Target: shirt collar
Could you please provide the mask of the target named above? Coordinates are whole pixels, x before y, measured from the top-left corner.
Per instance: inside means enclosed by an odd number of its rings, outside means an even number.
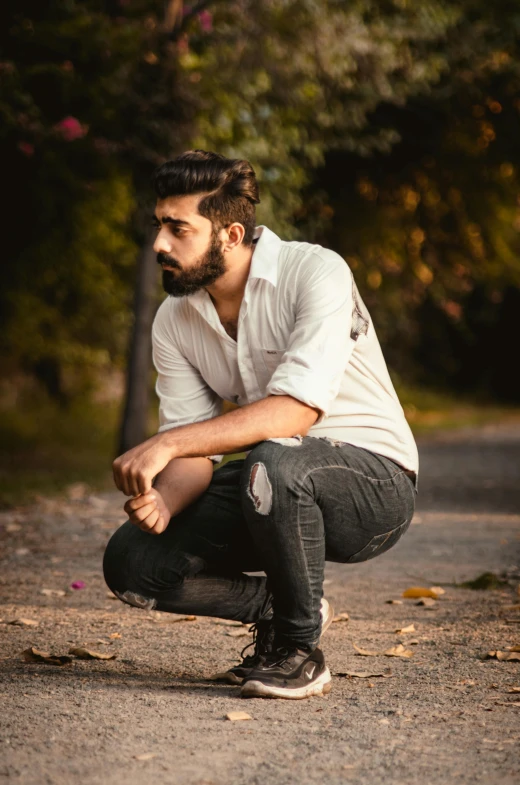
[[[254,248],[249,275],[249,279],[262,278],[277,286],[278,268],[278,259],[282,244],[282,240],[273,232],[264,225],[256,227],[254,238],[258,238]]]

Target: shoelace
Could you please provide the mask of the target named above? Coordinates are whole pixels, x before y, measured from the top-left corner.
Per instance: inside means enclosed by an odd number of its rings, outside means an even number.
[[[244,660],[243,665],[246,665],[254,661],[260,655],[260,648],[265,640],[268,636],[270,627],[269,621],[266,617],[270,614],[272,606],[270,601],[267,607],[259,618],[249,628],[249,632],[253,632],[253,640],[243,648],[240,655]],[[250,646],[254,646],[254,653],[246,656],[244,654]]]

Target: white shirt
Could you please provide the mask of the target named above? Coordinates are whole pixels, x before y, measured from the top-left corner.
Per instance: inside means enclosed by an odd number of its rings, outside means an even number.
[[[417,447],[390,378],[371,318],[359,294],[349,267],[339,255],[318,245],[283,241],[265,226],[256,229],[257,240],[238,320],[238,341],[231,338],[224,329],[209,295],[205,289],[186,297],[167,297],[158,309],[152,331],[154,365],[158,373],[156,388],[159,399],[159,431],[212,418],[221,414],[223,399],[243,406],[272,395],[288,395],[321,411],[320,416],[306,435],[347,442],[387,457],[409,470],[418,471]]]

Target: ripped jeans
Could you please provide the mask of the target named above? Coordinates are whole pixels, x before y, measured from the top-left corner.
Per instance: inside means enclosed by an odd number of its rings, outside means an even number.
[[[272,599],[276,635],[298,646],[316,647],[321,633],[320,603],[322,598],[325,560],[349,564],[368,560],[390,549],[410,526],[416,500],[414,484],[401,467],[389,459],[353,445],[312,437],[300,437],[288,440],[262,441],[244,459],[231,461],[215,471],[208,489],[193,503],[173,519],[161,535],[149,535],[128,521],[112,535],[105,552],[103,566],[107,585],[122,600],[142,608],[255,622]],[[267,577],[245,574],[262,570]]]

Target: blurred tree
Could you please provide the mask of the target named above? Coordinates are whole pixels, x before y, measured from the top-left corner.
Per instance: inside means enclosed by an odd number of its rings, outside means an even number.
[[[520,384],[509,360],[504,324],[512,326],[514,306],[520,287],[520,153],[517,142],[520,132],[520,72],[519,63],[520,15],[510,2],[488,7],[478,2],[467,2],[465,15],[448,36],[445,49],[451,69],[427,96],[413,97],[401,109],[382,104],[370,119],[373,124],[395,128],[401,138],[389,155],[376,154],[369,160],[338,152],[330,154],[316,181],[328,194],[335,216],[327,236],[355,270],[393,367],[420,381],[491,393],[509,401],[520,401]],[[478,19],[478,25],[471,26],[472,16]]]

